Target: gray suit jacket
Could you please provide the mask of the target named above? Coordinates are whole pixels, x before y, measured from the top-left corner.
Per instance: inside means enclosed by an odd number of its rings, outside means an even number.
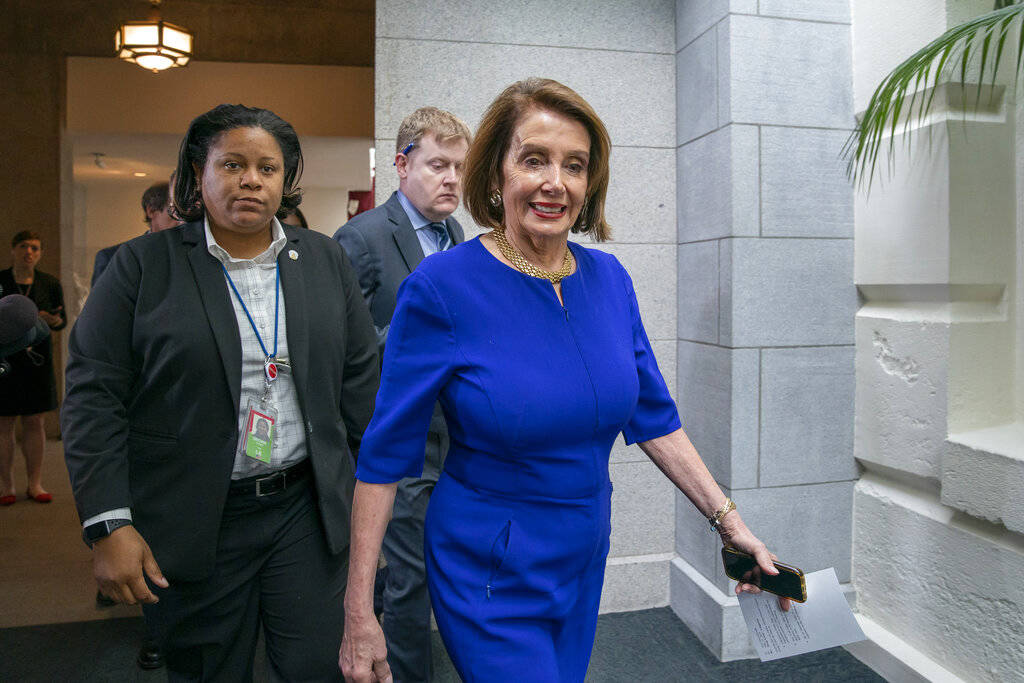
[[[220,263],[208,252],[201,221],[134,239],[120,246],[89,298],[70,336],[62,426],[66,460],[81,519],[124,506],[132,509],[134,521],[169,580],[199,580],[213,570],[221,517],[228,491],[238,436],[241,353],[239,329]],[[375,336],[354,270],[344,252],[332,240],[315,232],[283,226],[288,242],[278,258],[282,291],[286,306],[288,344],[327,543],[333,553],[347,548],[354,477],[352,456],[372,413],[379,371]]]
[[[396,192],[382,205],[354,217],[335,232],[334,237],[347,252],[358,274],[360,287],[368,305],[376,328],[381,359],[390,322],[395,309],[398,289],[401,283],[425,257],[415,230],[403,208]],[[428,435],[438,439],[442,446],[442,456],[446,450],[447,430],[440,407],[436,404]],[[462,243],[466,239],[461,225],[451,216],[444,221],[454,244]]]

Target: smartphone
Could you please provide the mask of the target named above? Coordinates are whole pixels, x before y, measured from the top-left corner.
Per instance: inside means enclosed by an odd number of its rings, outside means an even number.
[[[799,603],[806,602],[806,587],[803,572],[798,568],[778,562],[773,563],[779,574],[774,576],[763,573],[753,556],[730,547],[723,547],[721,552],[726,576],[739,582],[752,584],[764,590]]]

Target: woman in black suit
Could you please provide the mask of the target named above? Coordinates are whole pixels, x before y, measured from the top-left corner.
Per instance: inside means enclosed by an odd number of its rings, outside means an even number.
[[[126,603],[140,601],[163,641],[171,680],[250,680],[258,629],[262,625],[272,668],[284,680],[330,680],[338,678],[335,655],[342,635],[342,599],[347,572],[349,510],[354,482],[352,457],[371,414],[379,372],[374,331],[351,265],[335,241],[312,231],[282,227],[275,214],[298,203],[301,153],[294,129],[270,111],[223,104],[193,120],[181,146],[173,201],[186,224],[124,243],[92,293],[71,335],[63,424],[67,462],[87,540],[94,548],[96,578],[104,594]]]
[[[25,458],[28,480],[26,496],[39,503],[50,503],[53,496],[43,488],[41,479],[45,440],[44,413],[57,407],[51,338],[43,341],[8,358],[13,370],[0,386],[0,505],[10,505],[17,501],[13,473],[15,441],[15,421],[19,415],[22,421],[22,451]],[[66,324],[62,288],[58,279],[35,268],[42,255],[41,235],[26,229],[13,236],[12,243],[12,268],[0,271],[0,297],[19,293],[31,299],[39,309],[39,317],[53,330],[63,329]]]

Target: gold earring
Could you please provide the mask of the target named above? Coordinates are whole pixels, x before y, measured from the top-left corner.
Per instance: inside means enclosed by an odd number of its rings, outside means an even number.
[[[502,195],[500,189],[495,189],[489,196],[489,201],[493,208],[497,208],[501,205],[502,201]]]

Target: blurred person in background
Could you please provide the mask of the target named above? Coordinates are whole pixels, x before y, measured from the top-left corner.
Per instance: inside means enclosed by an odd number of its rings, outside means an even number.
[[[142,196],[141,203],[144,214],[144,221],[147,225],[149,233],[159,232],[180,225],[180,221],[172,215],[169,197],[169,183],[165,182],[155,184],[146,189]],[[99,277],[109,264],[114,255],[122,243],[99,250],[96,254],[91,282],[93,288]]]
[[[53,496],[42,486],[42,470],[45,440],[44,413],[57,407],[56,390],[51,339],[49,336],[38,343],[8,357],[11,369],[0,392],[0,505],[6,506],[15,503],[17,499],[14,477],[15,423],[19,415],[22,423],[21,451],[25,459],[28,483],[26,497],[38,503],[50,503]],[[38,315],[52,331],[63,329],[66,324],[62,286],[57,278],[35,268],[44,253],[40,234],[30,230],[23,230],[14,235],[11,241],[11,267],[0,271],[0,297],[18,293],[32,300],[38,308]]]

